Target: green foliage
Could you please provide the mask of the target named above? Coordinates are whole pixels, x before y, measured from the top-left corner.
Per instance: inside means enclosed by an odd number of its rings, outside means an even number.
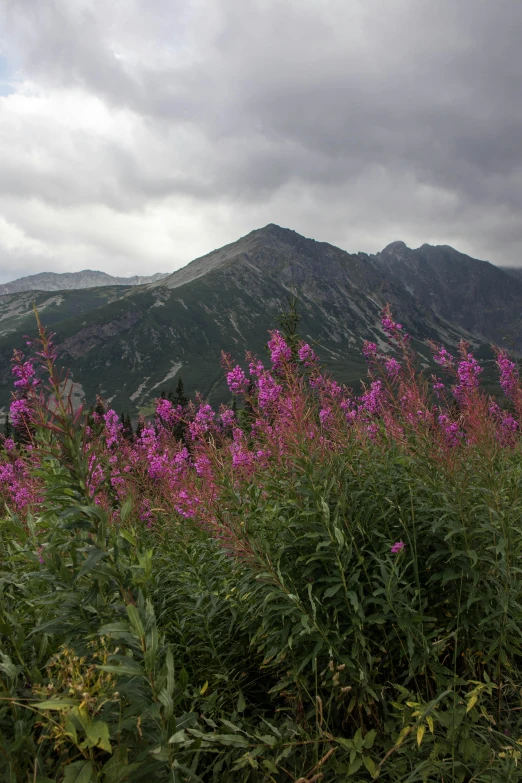
[[[314,449],[293,426],[283,461],[261,459],[250,473],[226,472],[224,447],[208,437],[201,440],[218,464],[213,477],[211,519],[190,520],[155,506],[150,529],[138,523],[132,497],[123,500],[106,478],[93,490],[93,477],[108,451],[85,439],[87,422],[60,402],[52,416],[46,408],[33,442],[40,456],[36,472],[44,497],[38,517],[6,511],[0,527],[0,777],[11,783],[78,783],[130,781],[300,783],[382,780],[388,783],[486,783],[522,781],[522,481],[520,441],[503,448],[487,432],[458,451],[437,449],[422,428],[402,431],[400,438],[348,437]],[[201,488],[209,474],[196,478]],[[151,496],[156,485],[149,473]]]

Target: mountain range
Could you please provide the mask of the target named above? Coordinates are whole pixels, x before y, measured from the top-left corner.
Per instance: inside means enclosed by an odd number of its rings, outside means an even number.
[[[113,285],[137,286],[158,281],[168,276],[168,273],[157,273],[151,276],[114,277],[102,271],[90,270],[84,270],[79,272],[67,273],[59,273],[45,272],[20,278],[0,285],[0,295],[39,290],[48,291],[74,290]]]
[[[23,347],[22,334],[35,334],[32,306],[35,302],[42,320],[55,332],[60,361],[71,370],[76,396],[91,403],[98,392],[118,410],[149,413],[155,396],[173,387],[181,374],[189,394],[197,390],[215,403],[230,400],[219,358],[222,349],[241,362],[247,349],[263,356],[268,329],[277,327],[278,316],[291,295],[297,297],[301,337],[316,344],[321,359],[340,381],[356,387],[366,371],[361,354],[362,341],[369,338],[386,348],[386,339],[380,324],[380,311],[387,302],[412,336],[426,364],[431,360],[425,342],[429,337],[454,349],[461,338],[469,340],[483,359],[491,360],[490,343],[506,345],[516,354],[522,354],[522,275],[470,257],[450,247],[426,245],[411,250],[402,242],[394,242],[377,254],[349,253],[329,244],[308,239],[291,230],[271,224],[198,259],[170,275],[142,284],[113,284],[75,290],[10,292],[0,297],[0,410],[8,405],[11,386],[10,359],[14,347]]]

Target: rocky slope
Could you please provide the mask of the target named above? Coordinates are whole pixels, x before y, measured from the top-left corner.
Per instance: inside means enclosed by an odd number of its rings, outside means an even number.
[[[374,257],[384,274],[390,279],[402,284],[416,299],[429,310],[473,333],[480,339],[496,344],[507,343],[514,350],[522,353],[522,277],[514,270],[507,271],[487,262],[474,259],[448,246],[432,246],[425,244],[414,250],[410,249],[402,242],[394,242]]]
[[[507,335],[521,351],[520,306],[522,302],[522,283],[486,262],[477,261],[450,249],[425,246],[413,251],[396,242],[377,255],[351,254],[333,246],[303,237],[292,231],[271,224],[201,258],[160,281],[136,287],[111,287],[38,295],[37,303],[44,322],[53,324],[62,363],[71,368],[73,380],[80,384],[88,402],[100,392],[119,410],[149,410],[154,397],[174,384],[181,373],[189,392],[197,390],[217,403],[229,398],[219,360],[221,349],[241,360],[247,349],[263,354],[268,329],[277,326],[277,317],[289,296],[296,294],[301,317],[300,332],[305,339],[317,342],[321,358],[339,379],[354,386],[365,373],[360,351],[363,338],[387,345],[378,319],[382,306],[388,302],[429,359],[423,341],[430,336],[453,348],[462,336],[476,342],[499,342]],[[8,404],[10,386],[9,360],[13,347],[22,345],[21,334],[34,330],[30,303],[35,296],[15,294],[0,299],[0,407]]]
[[[133,286],[156,282],[166,277],[167,273],[158,273],[151,276],[115,277],[101,271],[85,270],[79,272],[69,273],[58,273],[46,272],[20,278],[11,282],[0,284],[0,296],[27,291],[53,291],[74,290],[116,285]]]

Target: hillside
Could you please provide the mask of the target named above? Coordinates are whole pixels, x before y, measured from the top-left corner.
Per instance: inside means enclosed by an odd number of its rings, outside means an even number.
[[[0,299],[0,407],[7,405],[10,391],[9,364],[13,347],[21,345],[21,334],[32,331],[31,301],[35,298],[44,323],[52,323],[62,362],[71,369],[74,381],[81,385],[88,401],[101,392],[117,410],[148,411],[154,397],[174,384],[181,373],[189,392],[197,390],[217,402],[229,399],[219,361],[221,349],[230,352],[240,361],[248,348],[262,354],[268,328],[276,327],[277,318],[289,295],[296,294],[301,317],[300,334],[308,340],[318,342],[320,356],[341,381],[355,385],[365,372],[360,350],[363,338],[386,344],[379,320],[380,309],[387,302],[417,342],[431,337],[453,348],[462,336],[480,343],[500,342],[505,336],[522,350],[522,333],[519,314],[522,301],[522,283],[490,264],[469,258],[449,248],[423,247],[413,251],[396,243],[375,256],[352,254],[271,224],[197,260],[159,281],[136,287],[112,287],[63,292],[56,296],[17,294]]]
[[[448,246],[431,246],[426,244],[412,251],[402,242],[394,242],[375,256],[384,274],[404,285],[419,302],[431,311],[471,332],[484,341],[498,344],[503,343],[518,352],[522,352],[522,277],[487,262],[474,259]]]

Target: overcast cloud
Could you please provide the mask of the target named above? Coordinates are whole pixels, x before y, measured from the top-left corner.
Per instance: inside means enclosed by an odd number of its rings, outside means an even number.
[[[72,271],[90,267],[121,275],[171,270],[270,221],[353,251],[375,252],[397,238],[414,247],[424,243],[449,244],[469,254],[501,264],[522,265],[522,2],[516,0],[205,0],[0,0],[0,282],[40,271]]]

